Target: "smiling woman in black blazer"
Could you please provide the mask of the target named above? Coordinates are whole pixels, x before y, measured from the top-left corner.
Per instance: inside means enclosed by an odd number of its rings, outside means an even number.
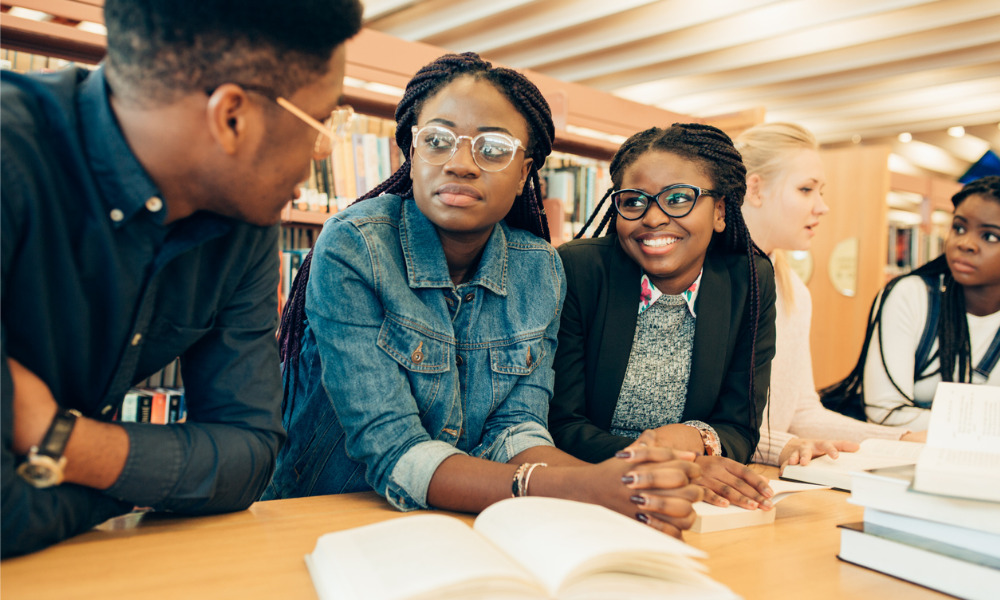
[[[768,481],[742,464],[750,461],[758,440],[758,428],[767,397],[774,346],[774,279],[771,264],[750,240],[739,208],[745,193],[745,168],[728,135],[708,125],[678,125],[644,131],[627,140],[611,162],[611,205],[594,236],[607,227],[610,235],[573,241],[560,247],[568,285],[554,366],[556,377],[548,422],[557,446],[584,460],[598,462],[626,450],[638,440],[697,453],[707,500],[720,505],[729,501],[748,508],[770,508]]]

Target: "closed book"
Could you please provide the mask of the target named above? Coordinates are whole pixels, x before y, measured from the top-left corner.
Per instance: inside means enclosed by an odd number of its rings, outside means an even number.
[[[124,422],[136,422],[138,416],[139,392],[135,390],[130,390],[125,396],[123,400],[119,414],[119,421]]]
[[[862,523],[840,525],[841,542],[839,559],[948,594],[971,600],[994,600],[1000,587],[1000,559],[911,534]]]
[[[824,485],[847,491],[852,489],[851,473],[877,468],[915,464],[925,446],[920,443],[878,439],[867,439],[860,444],[860,449],[856,452],[840,452],[837,459],[833,459],[828,456],[823,456],[812,459],[808,465],[789,465],[784,468],[781,479]]]
[[[139,400],[137,417],[136,422],[143,423],[151,423],[151,413],[153,394],[148,390],[140,390],[138,400]]]
[[[157,424],[167,424],[168,415],[167,392],[162,388],[158,388],[153,391],[150,415],[150,423]]]
[[[690,531],[697,533],[707,533],[745,527],[770,524],[774,522],[778,511],[777,504],[795,493],[813,490],[829,489],[829,486],[821,486],[810,484],[773,480],[768,483],[774,493],[770,501],[776,506],[769,510],[750,510],[732,505],[722,507],[703,502],[697,502],[692,505],[697,515]]]
[[[1000,535],[1000,503],[925,493],[910,489],[915,467],[909,465],[896,467],[877,469],[852,474],[852,492],[848,501],[853,504],[893,513],[987,532]]]
[[[864,521],[866,526],[877,526],[892,530],[909,533],[927,539],[956,546],[995,558],[1000,561],[1000,535],[976,529],[952,525],[915,517],[907,516],[872,508],[867,506],[864,511]]]
[[[175,423],[179,422],[181,415],[181,401],[183,394],[180,390],[172,389],[167,392],[167,423]]]

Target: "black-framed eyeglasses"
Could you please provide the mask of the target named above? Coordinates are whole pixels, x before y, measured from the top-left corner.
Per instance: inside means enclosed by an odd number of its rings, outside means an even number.
[[[412,126],[412,145],[416,153],[423,161],[436,166],[442,165],[449,161],[455,153],[462,139],[470,140],[473,159],[480,169],[491,172],[501,171],[511,164],[518,149],[527,150],[519,139],[502,132],[484,132],[474,137],[458,135],[449,128],[438,125],[427,125],[423,127]]]
[[[693,209],[698,199],[702,196],[717,196],[714,191],[687,184],[674,184],[665,188],[653,196],[640,190],[632,189],[617,190],[611,194],[611,199],[619,215],[626,220],[637,220],[643,217],[650,206],[654,201],[667,216],[673,218],[681,218],[687,216]]]

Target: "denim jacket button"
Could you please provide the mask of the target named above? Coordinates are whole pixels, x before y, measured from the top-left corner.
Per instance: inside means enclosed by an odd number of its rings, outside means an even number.
[[[417,350],[412,353],[410,358],[414,363],[418,364],[423,361],[424,355],[420,350]]]
[[[474,293],[470,292],[464,296],[464,301],[466,302],[470,302],[474,299],[475,295]]]
[[[463,362],[464,362],[462,356],[460,355],[456,355],[456,362],[457,366],[462,366]]]

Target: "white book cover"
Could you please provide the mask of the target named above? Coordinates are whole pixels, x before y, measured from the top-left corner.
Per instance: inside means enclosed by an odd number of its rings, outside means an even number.
[[[829,489],[831,486],[826,486],[778,480],[770,480],[769,485],[775,493],[771,500],[775,507],[770,510],[749,510],[732,504],[722,507],[701,501],[693,504],[696,515],[695,521],[690,531],[697,533],[707,533],[751,526],[769,524],[774,522],[777,512],[777,504],[795,493],[814,490]]]

